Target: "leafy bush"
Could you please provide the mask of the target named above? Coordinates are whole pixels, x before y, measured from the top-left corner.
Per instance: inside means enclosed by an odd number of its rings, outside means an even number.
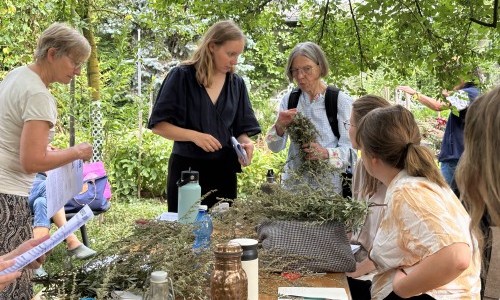
[[[259,188],[262,183],[266,181],[266,175],[269,168],[274,170],[276,179],[279,179],[279,174],[285,163],[287,151],[285,150],[275,154],[268,149],[263,140],[259,139],[255,144],[255,148],[251,165],[247,167],[243,168],[243,172],[238,174],[238,196],[243,197],[252,193]]]
[[[167,171],[168,160],[174,143],[154,134],[150,130],[145,130],[140,141],[137,131],[131,131],[122,133],[122,135],[112,137],[108,142],[107,153],[105,161],[108,168],[108,174],[113,186],[113,192],[115,197],[119,199],[139,195],[151,197],[156,197],[160,196],[164,193]]]

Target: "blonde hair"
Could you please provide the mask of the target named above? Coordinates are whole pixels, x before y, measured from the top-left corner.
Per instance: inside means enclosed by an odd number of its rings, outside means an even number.
[[[421,139],[419,128],[411,112],[400,105],[394,105],[373,110],[363,117],[358,125],[358,129],[356,137],[356,141],[362,148],[364,154],[370,156],[379,158],[387,164],[397,169],[405,169],[410,176],[424,177],[442,187],[448,186],[434,161],[434,155],[428,147],[420,145]]]
[[[366,95],[359,98],[353,102],[351,116],[355,124],[351,124],[351,126],[358,124],[363,117],[374,109],[382,107],[386,107],[391,106],[389,102],[383,98],[375,95]],[[364,167],[360,166],[361,168],[361,174],[365,180],[363,181],[364,185],[360,189],[360,196],[365,197],[370,196],[376,193],[379,180],[370,175]]]
[[[245,35],[235,22],[231,20],[227,20],[223,21],[220,21],[212,25],[204,35],[199,42],[198,48],[196,49],[191,58],[183,62],[184,65],[194,65],[196,70],[196,78],[198,83],[206,87],[210,87],[213,80],[212,78],[214,74],[214,63],[212,54],[210,50],[210,44],[221,45],[228,41],[232,41],[245,40]],[[234,72],[233,67],[230,73]]]
[[[500,125],[500,85],[489,92],[475,99],[468,109],[466,116],[464,134],[464,151],[456,171],[456,180],[462,199],[469,211],[471,218],[471,231],[479,237],[480,249],[484,245],[482,233],[480,229],[482,219],[486,211],[490,218],[493,226],[500,226],[500,160],[498,152],[500,148],[500,136],[498,132]]]
[[[75,29],[70,27],[64,23],[54,23],[44,30],[38,40],[37,47],[34,54],[35,61],[43,60],[45,59],[50,48],[54,48],[57,49],[56,56],[60,57],[64,55],[73,55],[76,60],[83,61],[87,60],[91,52],[91,46],[85,37]]]

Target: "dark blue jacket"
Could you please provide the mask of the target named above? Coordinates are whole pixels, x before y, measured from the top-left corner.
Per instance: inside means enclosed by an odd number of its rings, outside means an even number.
[[[467,110],[467,108],[459,112],[459,117],[450,112],[450,114],[447,122],[439,156],[439,161],[442,162],[457,160],[459,160],[464,150],[464,131],[465,117]],[[467,93],[471,103],[479,94],[479,89],[471,82],[467,82],[464,87],[460,89]]]

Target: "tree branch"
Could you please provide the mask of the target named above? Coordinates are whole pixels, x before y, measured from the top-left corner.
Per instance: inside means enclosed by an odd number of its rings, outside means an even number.
[[[486,27],[490,27],[495,28],[497,27],[498,14],[499,6],[498,8],[499,0],[494,0],[493,9],[493,19],[492,23],[487,23],[479,20],[472,17],[470,17],[470,21]]]
[[[352,18],[353,22],[355,26],[357,39],[358,44],[358,48],[360,56],[360,71],[363,71],[364,67],[364,63],[363,65],[364,59],[364,55],[361,41],[359,29],[356,19],[354,11],[352,5],[351,0],[349,0],[349,5]]]
[[[254,8],[253,9],[249,9],[247,14],[251,15],[255,15],[262,12],[265,7],[266,6],[271,2],[273,1],[271,0],[266,0],[262,2],[259,5],[255,6],[253,5],[256,3],[252,3]]]
[[[421,18],[422,17],[423,19],[423,14],[419,4],[418,0],[415,0],[415,4],[418,12]]]
[[[465,36],[464,37],[464,45],[467,42],[470,31],[471,26],[472,22],[471,20],[468,24]]]
[[[423,14],[420,6],[418,0],[414,1],[418,12],[418,16],[414,13],[412,9],[403,2],[403,1],[399,0],[399,3],[408,9],[411,13],[413,17],[427,34],[429,37],[429,39],[434,38],[443,40],[447,42],[451,42],[451,40],[440,36],[433,32],[428,26],[428,25],[420,21],[420,19],[424,19],[424,15]]]
[[[330,1],[328,0],[327,1],[325,9],[323,16],[323,20],[321,28],[320,33],[319,41],[321,41],[323,37],[323,32],[324,34],[326,24],[327,16],[329,9],[329,5]]]

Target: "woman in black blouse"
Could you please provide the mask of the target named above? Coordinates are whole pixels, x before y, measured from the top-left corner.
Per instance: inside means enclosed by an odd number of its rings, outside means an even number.
[[[247,165],[251,163],[254,148],[253,143],[249,137],[260,133],[261,129],[253,111],[243,79],[233,72],[239,56],[243,52],[245,44],[245,36],[239,27],[232,21],[221,21],[211,26],[201,40],[199,46],[190,59],[170,71],[159,92],[148,126],[155,133],[175,142],[169,161],[167,184],[168,211],[177,212],[177,198],[178,188],[176,183],[180,178],[182,172],[190,168],[199,172],[202,195],[213,190],[217,190],[201,202],[211,207],[217,202],[216,197],[231,199],[235,199],[237,195],[237,172],[241,172],[241,165],[245,165],[244,161],[239,161],[231,143],[231,136],[235,137],[246,151],[248,158]]]

